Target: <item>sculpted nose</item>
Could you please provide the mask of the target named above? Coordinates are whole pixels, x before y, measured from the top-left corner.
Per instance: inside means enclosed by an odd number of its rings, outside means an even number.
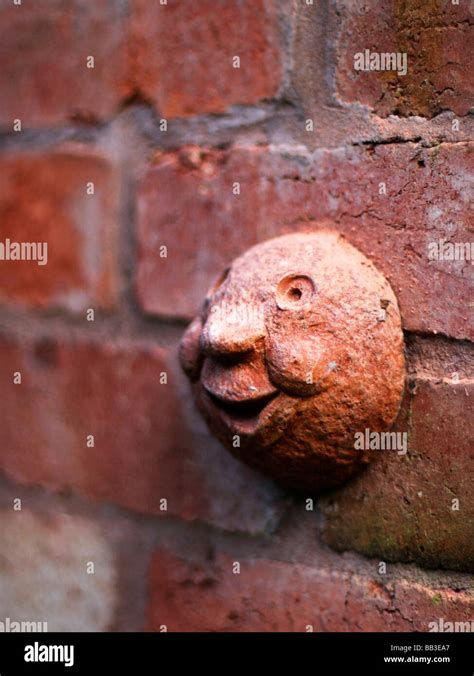
[[[253,351],[264,336],[264,323],[262,313],[247,306],[240,306],[229,308],[214,306],[203,328],[201,336],[201,347],[206,355],[219,359],[238,357]]]

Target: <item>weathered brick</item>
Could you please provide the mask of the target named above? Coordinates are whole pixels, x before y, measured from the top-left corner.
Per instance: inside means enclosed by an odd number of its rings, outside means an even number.
[[[444,144],[432,149],[424,149],[417,144],[407,143],[306,153],[301,147],[239,147],[228,151],[191,147],[157,156],[142,181],[139,192],[137,291],[141,305],[148,313],[188,317],[194,315],[212,281],[234,257],[256,242],[290,231],[331,227],[343,232],[349,241],[370,257],[391,282],[400,303],[404,327],[412,331],[437,332],[460,338],[474,338],[473,316],[466,304],[473,287],[474,269],[470,261],[429,260],[429,245],[443,238],[458,242],[472,242],[469,180],[474,168],[474,157],[470,143]],[[160,257],[160,246],[167,246],[167,257]]]
[[[170,0],[166,5],[145,0],[131,0],[131,31],[129,54],[131,68],[129,85],[155,104],[164,117],[178,117],[196,114],[224,112],[230,105],[255,103],[262,99],[271,98],[277,94],[282,74],[282,45],[279,33],[277,1],[273,0],[201,0],[197,2],[182,0]],[[240,68],[233,67],[233,57],[240,57]]]
[[[333,6],[339,17],[339,39],[336,44],[336,95],[346,103],[364,103],[382,117],[392,114],[432,117],[444,110],[452,110],[458,115],[466,115],[474,103],[474,89],[471,75],[474,65],[471,46],[474,35],[474,27],[469,3],[454,4],[449,0],[412,0],[408,3],[401,0],[372,0],[362,3],[349,0],[333,0]],[[359,71],[354,69],[354,56],[366,49],[379,53],[405,53],[407,57],[407,73],[401,76],[395,71]]]
[[[450,621],[469,621],[473,598],[472,592],[464,590],[455,593],[439,583],[421,583],[408,575],[382,583],[380,576],[371,576],[321,567],[309,567],[304,565],[265,559],[233,558],[227,554],[219,554],[205,562],[184,560],[161,548],[156,552],[151,571],[150,590],[149,627],[158,632],[165,625],[168,631],[308,631],[308,625],[315,631],[429,631],[429,623],[441,617]],[[240,564],[240,573],[234,574],[233,567],[236,562]]]
[[[417,63],[422,54],[420,42],[430,38],[428,31],[419,32],[418,24],[412,23],[413,40],[409,42],[408,75],[397,78],[385,72],[357,72],[354,68],[354,55],[365,48],[374,50],[386,44],[378,39],[389,15],[399,7],[403,12],[420,11],[437,23],[436,11],[431,2],[395,2],[363,2],[356,0],[306,3],[298,0],[293,6],[291,57],[287,75],[290,85],[285,92],[303,114],[296,119],[286,137],[280,134],[277,138],[291,139],[310,147],[338,148],[348,144],[401,142],[421,138],[427,146],[447,141],[456,142],[472,140],[471,115],[458,119],[448,109],[462,112],[472,105],[472,88],[469,82],[469,69],[466,65],[471,59],[467,45],[464,53],[452,59],[447,56],[447,50],[455,49],[463,32],[470,30],[468,4],[462,0],[457,8],[448,0],[441,0],[438,7],[445,5],[449,13],[465,16],[465,23],[450,27],[446,34],[434,28],[435,36],[442,37],[445,49],[431,54],[452,61],[434,76],[429,64]],[[425,117],[400,111],[399,115],[386,115],[386,111],[395,111],[398,105],[405,111],[417,108],[431,110],[435,117]],[[387,37],[392,40],[396,30],[387,28]],[[456,31],[457,39],[451,42],[449,31]],[[450,82],[446,87],[440,80],[445,75]],[[313,128],[307,131],[306,120],[312,120]],[[390,76],[397,88],[390,89]],[[365,21],[369,25],[361,28],[360,24]]]
[[[89,307],[110,308],[115,300],[117,289],[117,274],[116,270],[118,215],[118,187],[117,172],[108,160],[96,154],[63,149],[59,151],[4,155],[0,157],[0,241],[47,243],[47,263],[43,266],[32,260],[0,260],[0,300],[5,303],[21,303],[29,306],[63,308],[77,312]],[[89,182],[94,183],[94,194],[87,194]]]
[[[273,526],[281,510],[280,493],[273,485],[236,461],[213,440],[193,412],[175,354],[158,347],[134,343],[60,341],[52,338],[40,338],[19,345],[3,339],[0,348],[0,374],[3,420],[0,432],[0,466],[7,475],[22,484],[44,486],[55,491],[72,490],[99,500],[109,501],[130,509],[160,516],[175,515],[188,520],[203,519],[224,528],[254,532]],[[21,372],[22,384],[14,384],[13,374]],[[87,445],[89,435],[94,435],[93,447]]]
[[[2,510],[0,517],[2,536],[0,540],[0,554],[2,561],[2,573],[0,577],[0,605],[2,622],[35,622],[48,623],[42,630],[53,631],[103,631],[109,629],[114,617],[117,598],[117,572],[113,553],[103,533],[95,524],[81,517],[60,515],[49,516],[36,514],[24,509],[17,511]]]
[[[338,550],[353,550],[390,561],[413,561],[432,568],[441,567],[474,572],[474,543],[472,537],[474,525],[474,495],[472,489],[474,478],[474,427],[469,412],[472,406],[473,387],[472,380],[451,381],[452,374],[446,374],[445,380],[416,380],[407,422],[409,438],[407,455],[402,456],[390,451],[382,452],[363,474],[341,490],[324,499],[321,504],[326,517],[324,531],[327,541]]]
[[[15,5],[11,2],[4,0],[0,6],[0,125],[13,129],[13,121],[20,118],[23,128],[46,126],[77,119],[94,119],[110,116],[115,111],[124,92],[123,71],[125,64],[123,47],[124,29],[121,3],[99,0],[92,3],[85,0],[40,0]],[[94,57],[94,68],[87,67],[87,58]]]

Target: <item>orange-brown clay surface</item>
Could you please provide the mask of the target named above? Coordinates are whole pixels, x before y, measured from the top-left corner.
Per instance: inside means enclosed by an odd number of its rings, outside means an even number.
[[[405,373],[401,321],[396,299],[388,283],[367,258],[335,233],[324,231],[285,235],[254,246],[236,260],[218,279],[207,295],[202,312],[190,325],[181,342],[181,364],[193,383],[196,401],[210,428],[226,447],[242,460],[288,486],[317,490],[340,484],[369,461],[368,453],[354,449],[354,434],[367,428],[374,432],[389,429],[397,414],[403,390]]]

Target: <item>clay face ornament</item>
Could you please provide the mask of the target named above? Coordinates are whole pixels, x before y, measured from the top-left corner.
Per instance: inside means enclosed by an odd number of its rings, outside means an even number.
[[[403,392],[405,372],[401,321],[396,298],[387,281],[366,257],[334,232],[320,231],[285,235],[254,246],[234,261],[208,292],[202,311],[185,331],[180,348],[181,365],[193,384],[195,400],[210,428],[223,444],[240,459],[286,486],[316,491],[341,484],[370,461],[370,453],[353,448],[355,432],[388,430],[396,417]]]

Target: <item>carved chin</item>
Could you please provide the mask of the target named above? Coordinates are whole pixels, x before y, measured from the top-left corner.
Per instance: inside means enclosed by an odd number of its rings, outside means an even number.
[[[289,421],[293,417],[297,402],[291,397],[277,390],[260,398],[236,400],[226,400],[215,396],[206,390],[202,383],[198,383],[196,394],[197,403],[209,426],[225,445],[232,448],[235,434],[241,437],[243,443],[250,441],[264,447],[271,445],[281,437]]]

